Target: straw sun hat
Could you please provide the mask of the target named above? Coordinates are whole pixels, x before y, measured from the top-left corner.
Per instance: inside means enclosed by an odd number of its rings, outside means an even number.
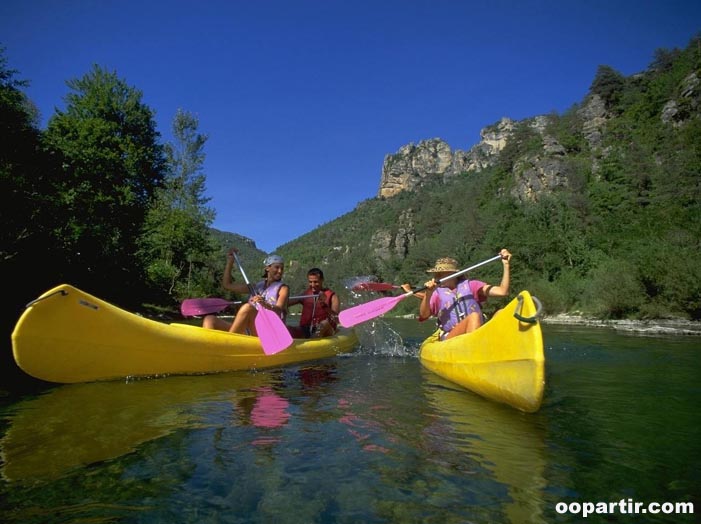
[[[428,273],[436,273],[447,272],[454,273],[459,271],[458,264],[457,260],[449,257],[443,257],[445,258],[440,258],[435,262],[434,266],[426,271]]]

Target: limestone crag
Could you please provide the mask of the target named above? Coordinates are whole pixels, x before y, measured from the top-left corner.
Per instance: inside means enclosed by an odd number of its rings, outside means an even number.
[[[453,156],[449,145],[442,140],[437,138],[420,142],[418,145],[410,144],[401,147],[397,153],[393,155],[388,154],[385,158],[382,171],[382,179],[378,196],[383,199],[394,196],[400,192],[407,189],[421,186],[425,180],[437,177],[443,177],[452,165]]]
[[[541,196],[568,187],[568,175],[571,169],[566,148],[547,132],[551,117],[542,115],[520,121],[514,121],[506,117],[480,131],[480,142],[467,151],[453,150],[446,142],[437,137],[401,147],[396,153],[386,155],[383,165],[378,197],[382,199],[391,198],[404,191],[411,191],[430,182],[448,183],[452,177],[481,171],[497,164],[503,151],[513,142],[517,146],[521,140],[540,137],[541,146],[534,151],[532,147],[526,148],[527,152],[518,157],[507,159],[513,176],[510,194],[522,203],[538,201]],[[605,128],[612,116],[604,100],[598,93],[589,93],[576,111],[582,135],[590,151],[591,173],[598,177],[601,163],[610,153],[610,148],[603,141]],[[695,70],[682,80],[676,90],[676,96],[664,105],[660,118],[662,124],[677,127],[694,118],[698,118],[701,105],[701,78]],[[397,243],[396,238],[391,234],[385,238],[381,232],[377,232],[376,242],[382,253],[389,254]]]
[[[479,171],[492,165],[498,157],[498,153],[504,148],[513,129],[514,122],[510,119],[504,118],[496,124],[481,130],[481,141],[468,151],[457,150],[453,152],[448,144],[439,137],[422,141],[417,144],[410,144],[403,146],[394,154],[387,154],[384,160],[378,198],[390,198],[403,191],[422,186],[426,182],[438,179],[443,182],[462,173]]]
[[[397,227],[390,229],[379,229],[374,232],[370,241],[376,257],[382,261],[387,261],[396,256],[403,258],[406,256],[410,248],[416,244],[416,235],[413,217],[413,209],[407,209],[400,214],[398,220]]]
[[[446,182],[451,178],[465,173],[478,172],[494,165],[513,135],[516,123],[508,118],[502,118],[499,122],[481,130],[481,141],[468,151],[457,150],[453,152],[448,144],[443,140],[436,138],[404,146],[396,153],[385,157],[379,193],[379,198],[390,198],[403,191],[409,191],[435,180]],[[547,116],[539,116],[526,121],[529,127],[541,135],[543,142],[543,149],[538,155],[521,158],[514,167],[514,174],[517,178],[513,193],[520,201],[536,201],[538,193],[554,190],[566,184],[566,180],[563,176],[563,164],[565,149],[553,137],[546,134],[548,120]]]
[[[679,87],[679,96],[667,102],[662,110],[661,119],[664,124],[670,124],[675,127],[681,126],[692,115],[698,115],[699,108],[701,107],[701,80],[696,72],[691,72],[681,83]]]
[[[579,115],[583,121],[582,130],[585,138],[592,150],[595,150],[601,147],[602,135],[602,130],[609,117],[603,100],[598,94],[593,94],[587,98],[581,109],[577,110]]]
[[[566,150],[552,136],[543,135],[543,153],[522,157],[516,162],[513,168],[516,183],[510,194],[521,202],[537,202],[542,194],[548,193],[567,186],[567,167],[565,162]]]
[[[478,172],[491,166],[498,160],[499,153],[504,149],[514,129],[514,121],[505,117],[494,125],[482,129],[480,133],[481,141],[468,151],[455,150],[451,172],[446,173],[446,178],[464,173],[474,172]]]

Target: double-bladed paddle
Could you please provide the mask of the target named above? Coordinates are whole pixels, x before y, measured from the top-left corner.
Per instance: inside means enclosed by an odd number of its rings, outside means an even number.
[[[181,307],[181,314],[186,317],[203,315],[216,313],[222,311],[231,305],[241,304],[241,301],[228,301],[224,299],[212,297],[213,298],[196,298],[183,300]]]
[[[257,312],[255,319],[255,326],[265,354],[270,355],[275,354],[287,348],[293,343],[293,339],[285,324],[279,316],[272,311],[263,307],[256,303],[255,305]],[[248,287],[252,296],[258,295],[248,279],[235,251],[233,255],[246,284]]]
[[[339,319],[341,325],[348,328],[377,317],[389,311],[405,298],[426,289],[425,285],[424,287],[397,296],[389,297],[384,297],[362,304],[347,309],[340,312]],[[482,266],[502,258],[500,254],[496,256],[445,277],[438,281],[439,284],[461,275]]]
[[[401,287],[390,283],[378,282],[363,282],[353,286],[351,289],[353,291],[389,291],[394,289],[398,289]]]
[[[186,317],[203,315],[217,313],[227,308],[228,306],[242,304],[242,301],[230,301],[220,298],[213,297],[211,298],[194,298],[182,300],[181,308],[182,315]],[[300,299],[315,298],[319,295],[302,295],[289,297],[290,300],[295,299]]]

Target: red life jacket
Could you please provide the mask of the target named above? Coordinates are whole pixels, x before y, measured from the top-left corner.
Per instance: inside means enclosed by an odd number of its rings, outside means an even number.
[[[303,306],[299,326],[316,326],[321,322],[328,319],[332,326],[336,326],[335,318],[330,318],[331,308],[331,300],[335,293],[331,290],[327,288],[320,291],[324,296],[326,302],[322,302],[319,297],[313,300],[309,299],[303,300],[302,305]],[[309,288],[302,294],[307,295],[312,295],[315,293]]]

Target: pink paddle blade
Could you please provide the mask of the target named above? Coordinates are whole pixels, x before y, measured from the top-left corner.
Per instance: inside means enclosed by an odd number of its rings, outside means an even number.
[[[389,283],[373,282],[363,282],[352,287],[352,291],[387,291],[395,289],[399,287]]]
[[[257,313],[255,319],[255,325],[263,350],[266,355],[271,355],[279,352],[290,346],[293,342],[292,337],[282,319],[273,312],[256,304]],[[250,283],[242,266],[236,251],[234,249],[232,254],[247,285],[252,296],[256,295],[256,291]]]
[[[275,354],[287,348],[293,343],[293,339],[285,324],[279,316],[272,311],[261,307],[257,307],[258,311],[255,318],[255,325],[265,354],[270,355]]]
[[[345,327],[349,328],[366,321],[377,317],[391,310],[398,303],[408,295],[405,294],[393,297],[385,297],[349,308],[340,312],[339,317],[340,324]]]
[[[219,298],[194,298],[182,300],[181,308],[181,312],[183,316],[197,316],[221,312],[229,306],[234,305],[241,304],[241,301],[229,301]],[[291,299],[304,299],[317,297],[319,295],[305,295],[303,296],[295,296],[289,298]]]
[[[230,305],[236,304],[241,302],[233,302],[218,298],[201,298],[197,299],[185,299],[181,305],[181,312],[183,316],[196,316],[220,312]]]

